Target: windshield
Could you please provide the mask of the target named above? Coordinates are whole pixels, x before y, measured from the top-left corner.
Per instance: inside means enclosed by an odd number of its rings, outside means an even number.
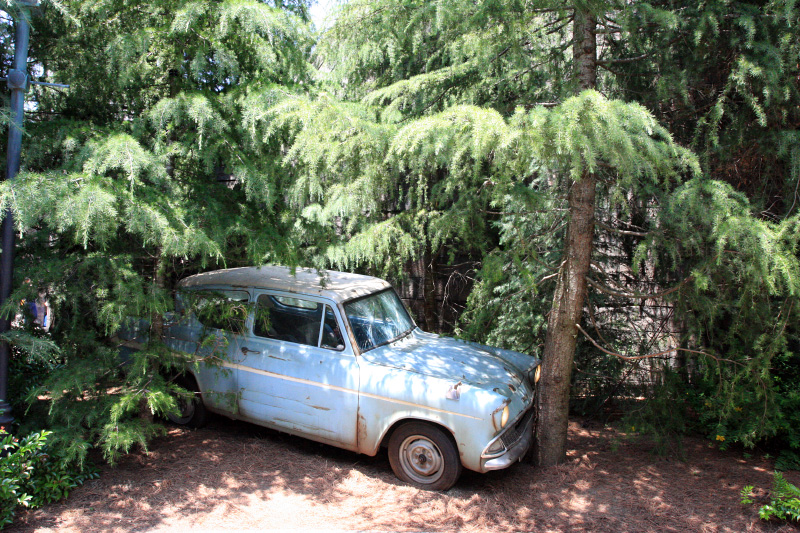
[[[415,327],[402,303],[393,290],[390,289],[344,304],[346,314],[359,348],[363,352],[393,341],[406,334]]]

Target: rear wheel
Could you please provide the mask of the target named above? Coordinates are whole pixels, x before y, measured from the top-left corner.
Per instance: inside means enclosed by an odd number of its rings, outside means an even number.
[[[186,376],[180,376],[173,381],[180,386],[187,390],[189,394],[180,394],[175,397],[178,407],[178,412],[167,414],[167,418],[175,424],[195,428],[205,425],[208,414],[201,397],[198,387],[194,378]]]
[[[422,422],[409,422],[396,429],[389,440],[388,449],[390,463],[396,476],[404,481],[425,489],[434,490],[446,490],[452,487],[460,476],[462,467],[456,446],[451,437],[439,427]]]

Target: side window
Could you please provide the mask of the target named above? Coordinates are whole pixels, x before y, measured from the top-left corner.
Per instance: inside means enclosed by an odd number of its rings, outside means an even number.
[[[325,316],[320,347],[338,351],[342,351],[345,347],[343,338],[335,316],[330,306],[325,305]]]
[[[254,329],[254,335],[338,351],[342,351],[345,347],[343,338],[334,313],[331,306],[298,298],[272,295],[261,295],[258,299],[256,310]]]
[[[206,328],[217,329],[238,333],[244,333],[249,312],[249,293],[242,291],[188,291],[181,296],[181,306],[188,310],[192,310],[200,323]]]
[[[264,294],[259,297],[257,303],[254,330],[254,335],[318,347],[322,316],[323,304],[292,297],[284,297]]]

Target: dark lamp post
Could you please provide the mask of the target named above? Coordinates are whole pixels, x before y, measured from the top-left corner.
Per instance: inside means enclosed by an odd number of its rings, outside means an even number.
[[[15,47],[13,68],[9,71],[7,80],[11,95],[11,123],[9,127],[9,135],[6,172],[6,180],[12,180],[19,171],[23,128],[24,108],[24,93],[28,85],[27,64],[29,40],[28,8],[38,5],[38,0],[17,0],[20,9],[15,19]],[[13,273],[14,237],[14,224],[12,211],[7,209],[2,224],[2,247],[0,251],[0,307],[4,304],[11,294]],[[8,372],[10,349],[8,342],[2,341],[0,345],[0,424],[6,424],[14,421],[8,401]],[[10,329],[11,317],[0,317],[0,334],[7,333]]]

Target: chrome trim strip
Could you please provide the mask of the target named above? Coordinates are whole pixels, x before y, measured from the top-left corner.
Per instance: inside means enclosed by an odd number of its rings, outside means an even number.
[[[346,388],[294,377],[287,376],[234,363],[222,362],[220,366],[239,370],[299,383],[312,385],[332,390],[354,394],[358,394],[363,397],[386,401],[412,407],[422,408],[435,412],[478,420],[484,419],[464,414],[423,405],[373,394],[360,392],[356,390]]]

